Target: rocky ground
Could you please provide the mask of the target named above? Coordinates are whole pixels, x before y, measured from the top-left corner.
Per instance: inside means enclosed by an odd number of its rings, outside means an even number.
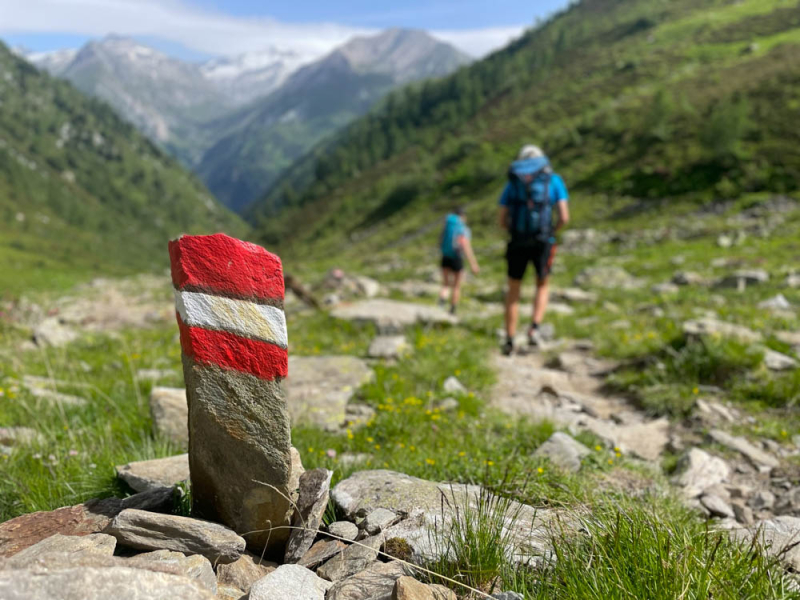
[[[244,540],[225,526],[196,519],[187,512],[187,416],[168,282],[158,278],[96,283],[49,304],[18,303],[8,309],[3,371],[0,440],[9,474],[0,496],[7,521],[0,526],[0,597],[104,598],[125,581],[131,598],[388,598],[535,597],[535,586],[516,584],[499,568],[481,580],[467,577],[462,552],[471,516],[494,534],[500,562],[514,569],[552,569],[560,544],[581,545],[596,506],[626,499],[681,505],[691,519],[725,535],[730,544],[756,544],[763,555],[776,557],[788,582],[800,565],[800,431],[794,407],[800,350],[797,275],[778,264],[753,264],[745,237],[775,226],[775,217],[752,213],[732,235],[714,234],[713,253],[705,246],[654,255],[647,245],[673,242],[667,230],[618,240],[597,232],[571,231],[569,270],[560,272],[551,310],[555,333],[546,345],[531,351],[522,342],[512,357],[500,357],[495,341],[503,288],[483,279],[471,284],[458,319],[430,304],[438,289],[432,273],[398,281],[378,272],[375,279],[332,270],[311,289],[331,313],[322,315],[295,296],[287,296],[291,362],[286,386],[297,460],[308,468],[296,483],[294,529],[285,555],[262,557],[246,549]],[[128,430],[140,436],[103,454],[79,445],[83,435],[96,444],[117,439]],[[582,264],[580,258],[610,247],[618,254]],[[86,500],[98,496],[130,494],[124,499]],[[29,418],[33,411],[47,411],[47,421]],[[68,497],[83,501],[58,509]]]

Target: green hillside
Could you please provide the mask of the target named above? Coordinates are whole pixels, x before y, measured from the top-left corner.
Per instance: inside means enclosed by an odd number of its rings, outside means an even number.
[[[542,144],[571,188],[582,225],[599,226],[592,209],[645,199],[644,208],[662,206],[668,198],[673,216],[678,206],[765,192],[793,192],[800,182],[800,131],[791,124],[800,122],[800,11],[796,0],[585,0],[531,31],[513,45],[443,80],[428,82],[392,94],[384,105],[296,164],[248,214],[265,243],[279,244],[296,257],[371,256],[383,249],[396,253],[398,246],[436,236],[430,226],[454,203],[472,204],[478,238],[494,224],[494,207],[509,161],[523,142]]]
[[[200,182],[120,118],[104,103],[86,98],[67,83],[53,79],[17,57],[0,44],[0,265],[0,293],[13,294],[39,286],[67,285],[81,278],[99,274],[167,268],[165,241],[183,232],[207,232],[223,230],[242,236],[247,227],[213,198]]]

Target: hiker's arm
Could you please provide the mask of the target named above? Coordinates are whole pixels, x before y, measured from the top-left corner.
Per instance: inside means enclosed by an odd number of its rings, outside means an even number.
[[[559,230],[566,226],[569,222],[570,218],[568,202],[564,201],[557,202],[558,214],[558,221],[555,227],[555,231]]]
[[[480,270],[472,248],[471,243],[468,237],[463,235],[459,236],[458,241],[459,246],[466,256],[470,264],[470,268],[474,274],[478,274]]]
[[[508,206],[501,206],[499,212],[499,221],[498,219],[499,227],[504,231],[508,230]]]

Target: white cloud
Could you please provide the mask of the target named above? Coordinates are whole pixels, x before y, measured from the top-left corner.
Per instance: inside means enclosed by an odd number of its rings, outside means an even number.
[[[434,36],[450,43],[475,57],[482,57],[494,50],[499,49],[518,37],[524,32],[525,28],[521,27],[500,27],[470,30],[431,31]]]
[[[293,50],[309,58],[322,55],[356,35],[375,33],[375,29],[353,27],[332,23],[285,23],[269,18],[239,18],[212,11],[197,9],[179,0],[0,0],[0,34],[43,33],[75,34],[98,37],[113,33],[130,36],[152,36],[180,44],[189,49],[213,55],[234,55],[271,46]],[[505,43],[522,28],[488,28],[490,29],[435,32],[436,37],[450,42],[473,56],[481,56]]]

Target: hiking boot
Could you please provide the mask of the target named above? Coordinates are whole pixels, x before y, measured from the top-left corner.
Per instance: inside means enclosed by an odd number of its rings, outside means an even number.
[[[513,340],[509,338],[510,339],[507,339],[502,348],[502,354],[505,356],[509,356],[513,353],[514,347]]]
[[[457,306],[453,304],[453,305],[450,306],[449,312],[450,314],[455,316],[457,311]]]
[[[529,346],[534,347],[541,347],[545,345],[546,341],[544,337],[538,328],[530,327],[527,334],[528,342]]]

